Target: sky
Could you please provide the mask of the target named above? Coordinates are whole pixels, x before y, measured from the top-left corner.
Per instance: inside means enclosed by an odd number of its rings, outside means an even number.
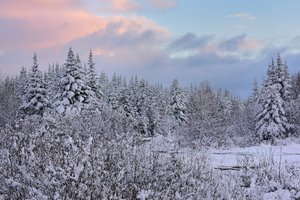
[[[197,85],[203,81],[208,81],[215,87],[229,90],[235,94],[245,97],[251,93],[252,84],[256,78],[261,83],[266,73],[268,64],[280,53],[281,57],[286,60],[291,73],[300,72],[300,14],[299,9],[300,1],[290,0],[281,1],[276,0],[130,0],[1,0],[0,5],[0,75],[16,75],[23,65],[28,68],[32,65],[33,52],[37,52],[40,69],[47,70],[49,63],[64,63],[70,47],[81,56],[81,60],[86,61],[90,48],[93,52],[98,73],[103,71],[110,75],[115,73],[127,76],[137,75],[148,80],[153,83],[160,82],[169,86],[173,79],[178,78],[182,86]]]

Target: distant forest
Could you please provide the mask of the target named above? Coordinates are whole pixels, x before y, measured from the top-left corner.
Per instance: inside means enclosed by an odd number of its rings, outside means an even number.
[[[91,50],[87,62],[82,62],[79,56],[70,47],[66,61],[63,65],[50,65],[47,72],[41,72],[38,66],[37,55],[33,56],[33,65],[28,69],[23,67],[18,76],[14,78],[9,77],[1,81],[0,93],[1,97],[0,106],[0,126],[4,127],[27,117],[34,116],[41,120],[46,117],[57,117],[88,116],[92,113],[96,115],[107,111],[113,115],[119,115],[127,121],[133,129],[143,137],[152,137],[158,134],[165,135],[169,134],[178,136],[179,140],[186,145],[199,146],[213,146],[248,145],[262,141],[269,141],[273,142],[277,139],[281,139],[291,136],[297,136],[300,123],[299,113],[300,105],[300,73],[289,75],[288,67],[282,60],[279,55],[277,59],[271,61],[267,69],[267,75],[261,88],[254,82],[252,95],[247,99],[242,99],[225,91],[212,88],[208,82],[203,82],[198,85],[187,88],[181,87],[177,79],[172,82],[171,86],[167,88],[159,84],[150,85],[146,80],[133,76],[128,80],[120,75],[114,74],[110,80],[103,71],[99,76],[96,72]]]

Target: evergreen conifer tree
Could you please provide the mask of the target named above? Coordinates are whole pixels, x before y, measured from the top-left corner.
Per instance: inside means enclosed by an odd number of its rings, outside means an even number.
[[[64,66],[65,71],[63,76],[60,81],[60,86],[58,94],[55,97],[55,101],[54,105],[57,112],[61,114],[78,113],[83,109],[85,104],[88,104],[89,97],[88,93],[89,89],[84,83],[84,81],[82,78],[82,72],[81,63],[80,59],[78,55],[75,57],[72,49],[70,48],[68,53],[68,57],[66,62]]]
[[[101,99],[102,95],[103,95],[99,87],[98,82],[99,82],[97,76],[95,69],[95,63],[93,59],[92,49],[91,51],[90,49],[89,56],[87,65],[87,83],[90,88],[95,95],[98,99]]]
[[[16,83],[16,92],[18,96],[19,101],[20,103],[24,103],[26,98],[26,93],[28,85],[28,80],[29,80],[27,71],[25,67],[22,67]]]
[[[49,105],[48,95],[47,92],[41,71],[39,71],[38,66],[37,58],[36,54],[34,54],[33,61],[33,65],[31,69],[30,76],[26,90],[25,98],[23,103],[20,108],[26,115],[32,115],[36,114],[42,116]]]
[[[171,89],[171,97],[170,101],[171,113],[173,117],[181,123],[187,121],[186,110],[187,112],[186,100],[187,102],[186,97],[184,93],[180,87],[177,79],[176,79],[172,82]]]
[[[268,69],[267,78],[265,81],[261,96],[259,102],[259,109],[258,113],[256,117],[256,132],[260,140],[269,140],[274,141],[275,138],[282,138],[286,137],[290,133],[291,127],[286,116],[285,104],[286,94],[283,89],[284,85],[282,82],[284,79],[284,73],[282,73],[283,67],[280,57],[278,57],[276,65],[273,60]]]

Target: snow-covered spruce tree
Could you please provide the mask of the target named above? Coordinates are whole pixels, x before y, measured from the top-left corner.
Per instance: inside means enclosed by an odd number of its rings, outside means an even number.
[[[180,87],[179,83],[177,79],[175,79],[172,83],[170,90],[171,94],[170,99],[170,105],[171,115],[180,123],[186,122],[187,120],[186,114],[187,108],[186,104],[187,102],[186,97],[184,93]]]
[[[188,106],[188,122],[184,134],[184,140],[190,145],[195,145],[195,147],[206,146],[213,146],[217,147],[226,145],[228,141],[228,135],[224,134],[226,131],[226,123],[221,101],[220,97],[212,88],[208,82],[202,82],[198,88],[190,90]]]
[[[119,84],[117,75],[114,73],[111,80],[108,85],[107,88],[105,96],[107,96],[107,102],[113,109],[114,110],[118,110],[120,106],[120,101],[119,103],[120,97],[120,86]]]
[[[231,95],[228,90],[225,90],[223,94],[222,93],[220,90],[220,97],[225,116],[226,118],[230,118],[231,116],[230,117],[231,113],[233,104],[232,98],[233,99]]]
[[[135,78],[132,76],[129,82],[129,104],[130,104],[132,108],[131,112],[133,117],[135,117],[139,114],[137,112],[138,108],[137,110],[138,93],[138,81],[136,76]]]
[[[253,84],[252,94],[250,96],[244,103],[244,108],[242,111],[241,116],[238,123],[238,128],[237,133],[242,137],[240,141],[239,145],[243,145],[243,144],[247,145],[254,144],[254,142],[257,142],[257,138],[255,136],[255,131],[256,123],[255,119],[258,112],[259,106],[258,100],[259,102],[260,91],[258,87],[257,81],[255,80]]]
[[[292,99],[289,107],[289,111],[288,113],[290,122],[294,125],[295,134],[298,135],[300,135],[300,73],[296,73],[298,74],[293,75],[292,80]]]
[[[147,105],[147,110],[146,115],[148,119],[148,124],[147,126],[148,132],[150,136],[154,136],[157,131],[157,127],[159,119],[159,110],[157,106],[157,97],[156,97],[152,88],[150,88],[149,91],[149,97]]]
[[[127,117],[131,119],[132,121],[133,119],[133,115],[134,117],[133,110],[130,100],[130,96],[128,88],[126,83],[125,81],[121,89],[120,100],[119,102],[126,116]]]
[[[278,82],[281,86],[280,95],[281,93],[282,98],[284,101],[284,107],[287,108],[292,98],[292,80],[289,74],[287,64],[282,62],[280,55],[278,55],[277,62],[278,78]]]
[[[15,80],[11,79],[12,78],[7,77],[4,82],[0,79],[0,127],[5,127],[5,125],[13,121],[14,118],[17,113],[19,106],[20,108],[19,101],[17,94],[15,90]]]
[[[83,80],[82,75],[81,62],[78,55],[75,59],[75,57],[72,49],[70,48],[68,53],[68,57],[66,62],[64,66],[65,71],[63,76],[60,81],[60,86],[58,94],[56,94],[55,99],[54,106],[56,110],[59,114],[75,114],[81,111],[88,102],[89,98],[88,99],[89,87],[85,85]]]
[[[157,84],[154,88],[154,94],[156,95],[157,101],[156,100],[157,107],[159,110],[159,115],[162,116],[167,116],[168,99],[168,94],[167,89],[163,89],[163,86],[161,84]]]
[[[157,131],[157,125],[159,117],[159,110],[157,107],[157,99],[154,93],[154,92],[153,88],[149,86],[147,82],[146,81],[142,79],[140,82],[136,92],[136,105],[135,103],[131,101],[132,103],[132,112],[134,116],[135,110],[136,107],[136,114],[135,118],[137,122],[137,128],[140,133],[144,136],[146,137],[150,137],[154,136],[156,131]],[[129,94],[132,95],[129,99],[134,100],[135,95],[132,93]],[[131,93],[134,89],[132,88]]]
[[[99,79],[99,81],[98,81],[100,85],[107,85],[108,81],[108,78],[106,74],[104,74],[106,73],[102,71],[100,74]]]
[[[48,81],[48,93],[50,97],[51,100],[56,94],[58,87],[59,83],[60,75],[61,74],[57,73],[55,64],[53,63],[49,65],[47,73]],[[59,67],[58,65],[57,67]]]
[[[260,89],[259,89],[257,81],[255,80],[253,84],[252,93],[251,95],[245,104],[246,107],[244,112],[244,116],[248,116],[247,117],[250,127],[253,127],[255,130],[255,116],[258,111],[259,107],[260,93]]]
[[[97,98],[100,99],[103,95],[99,87],[98,82],[99,82],[97,76],[96,72],[95,71],[95,62],[93,61],[93,57],[92,50],[90,50],[89,55],[87,66],[87,84],[94,93]]]
[[[138,127],[138,131],[144,135],[145,137],[150,136],[150,133],[148,129],[149,120],[147,116],[147,107],[149,102],[148,95],[150,91],[149,90],[145,81],[145,80],[142,79],[140,82],[137,93],[138,93],[137,100],[137,115]]]
[[[292,96],[294,100],[298,98],[300,94],[300,72],[298,72],[298,73],[292,76]]]
[[[278,73],[278,81],[281,86],[280,94],[284,102],[283,105],[285,111],[285,115],[290,123],[294,123],[294,109],[292,100],[293,100],[292,81],[288,71],[288,67],[286,63],[287,62],[283,63],[280,57],[278,54],[277,63],[278,69],[277,67]],[[290,132],[294,132],[294,127],[293,125],[289,128],[291,129]]]
[[[283,78],[279,68],[281,68],[280,61],[275,64],[273,60],[269,66],[267,75],[259,102],[259,109],[258,113],[256,117],[256,133],[260,140],[269,140],[273,142],[275,138],[283,138],[289,135],[291,129],[291,125],[289,123],[287,119],[284,105],[285,105],[283,93],[283,86],[281,81]]]
[[[31,69],[30,76],[26,90],[25,98],[20,108],[20,111],[26,115],[39,115],[43,116],[44,113],[46,109],[49,105],[48,95],[47,92],[41,71],[39,71],[38,66],[37,58],[36,54],[34,54],[33,61],[33,65]]]
[[[92,52],[90,49],[88,61],[87,65],[88,65],[87,73],[88,77],[88,81],[87,81],[89,86],[90,86],[92,90],[96,90],[97,76],[95,72],[95,64],[93,60],[93,57]]]
[[[18,77],[17,76],[16,85],[16,93],[18,97],[19,102],[21,103],[25,102],[25,97],[28,84],[28,73],[25,67],[22,67]]]
[[[256,79],[253,84],[252,93],[249,99],[249,102],[253,103],[257,103],[259,98],[260,92],[257,81]]]

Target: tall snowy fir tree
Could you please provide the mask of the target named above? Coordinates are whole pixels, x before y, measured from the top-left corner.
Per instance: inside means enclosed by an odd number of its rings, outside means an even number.
[[[87,77],[87,85],[90,87],[91,91],[96,95],[94,96],[101,100],[102,95],[103,95],[101,91],[100,85],[97,83],[99,83],[96,72],[95,67],[95,63],[93,59],[93,57],[92,50],[90,50],[88,59],[87,68],[87,74],[86,79]]]
[[[224,133],[226,132],[226,128],[225,117],[222,103],[220,98],[221,96],[214,91],[208,82],[204,82],[198,87],[192,88],[190,92],[188,106],[188,122],[187,126],[186,137],[190,142],[197,146],[208,145],[214,146],[218,146],[223,143],[226,137]]]
[[[259,102],[260,104],[258,113],[256,117],[256,132],[260,140],[269,140],[273,142],[275,138],[282,138],[287,137],[290,133],[292,127],[289,123],[286,114],[285,105],[286,93],[282,91],[284,91],[282,82],[285,78],[283,73],[280,72],[284,69],[281,69],[286,65],[282,65],[280,57],[279,59],[278,57],[276,65],[272,59],[272,62],[268,68],[267,78],[264,83],[264,87],[261,94]]]
[[[284,102],[283,105],[285,112],[285,116],[286,116],[289,123],[294,123],[294,109],[292,103],[293,96],[292,85],[292,80],[289,74],[288,69],[286,62],[284,64],[279,54],[278,55],[277,59],[278,73],[278,82],[281,86],[280,94]],[[295,128],[292,126],[289,128],[292,130]]]
[[[290,76],[288,71],[288,67],[286,63],[283,63],[282,59],[281,59],[280,55],[278,55],[277,62],[278,78],[278,82],[281,86],[280,94],[282,98],[284,101],[284,105],[285,109],[288,107],[290,102],[292,98],[292,80]]]
[[[296,135],[300,135],[300,72],[297,72],[299,73],[293,75],[291,79],[292,81],[291,83],[292,87],[292,99],[288,111],[289,119],[293,124],[296,127],[293,127]]]
[[[16,94],[18,98],[19,104],[21,104],[26,101],[26,93],[28,85],[29,75],[25,67],[22,67],[16,81],[15,87],[16,91]]]
[[[298,72],[298,73],[292,76],[292,97],[294,100],[298,98],[300,95],[300,72]]]
[[[34,114],[42,116],[49,105],[49,101],[47,91],[45,87],[45,82],[44,84],[42,73],[38,68],[37,56],[34,53],[33,61],[33,65],[30,72],[30,76],[26,90],[25,99],[23,99],[24,101],[21,106],[20,109],[24,114],[29,115],[34,115]]]
[[[22,79],[18,78],[17,80],[7,77],[3,83],[0,79],[0,125],[0,129],[1,131],[1,127],[5,127],[5,125],[9,123],[13,120],[14,120],[18,110],[20,106],[20,99],[19,92],[15,90],[19,88],[20,84],[19,85],[18,83],[16,87],[16,80],[17,82]],[[25,97],[25,92],[24,95]]]
[[[252,93],[250,96],[249,101],[251,103],[257,103],[259,99],[260,92],[257,81],[256,79],[253,84]]]
[[[130,79],[129,84],[129,103],[131,106],[131,110],[132,116],[136,117],[138,115],[137,111],[138,111],[137,105],[138,97],[138,82],[137,77],[133,77],[133,75]]]
[[[110,104],[113,110],[117,110],[120,106],[120,101],[119,103],[120,97],[120,90],[119,86],[118,79],[117,75],[114,73],[111,80],[108,85],[105,97],[107,102]]]
[[[133,110],[130,100],[130,96],[126,82],[124,82],[123,87],[121,89],[120,94],[121,92],[120,97],[120,99],[119,103],[121,104],[122,108],[125,113],[125,114],[128,118],[132,119],[133,115],[132,109]]]
[[[84,104],[88,104],[88,87],[84,85],[84,81],[82,79],[81,62],[78,55],[75,59],[75,57],[72,49],[70,48],[68,53],[68,57],[66,62],[64,66],[65,71],[63,76],[60,81],[61,86],[60,86],[58,94],[56,94],[55,99],[54,105],[57,112],[61,114],[78,113],[84,108]]]
[[[221,90],[220,93],[220,97],[225,116],[226,118],[230,118],[230,117],[232,110],[233,105],[232,98],[230,95],[229,91],[225,90],[224,94],[222,94]]]
[[[253,136],[255,135],[256,127],[256,116],[258,112],[259,108],[260,91],[257,81],[255,80],[253,84],[252,93],[249,98],[245,101],[244,106],[244,108],[240,118],[240,122],[239,125],[240,129],[239,132],[244,136],[248,136],[248,138],[250,138],[252,143],[255,140]]]
[[[171,114],[177,121],[181,123],[187,121],[186,111],[187,111],[186,101],[187,101],[186,97],[184,93],[180,87],[179,82],[176,78],[172,83],[171,86],[170,91],[170,104]]]
[[[139,84],[137,94],[137,112],[138,126],[139,132],[143,134],[145,136],[150,136],[150,133],[148,129],[149,121],[148,117],[147,116],[147,107],[149,102],[148,95],[150,91],[149,91],[146,83],[144,79],[142,79]]]
[[[54,69],[52,77],[53,77],[53,82],[51,83],[51,87],[49,92],[50,92],[51,99],[54,100],[56,96],[61,89],[61,81],[65,71],[65,67],[62,65],[58,65],[60,64],[56,63]]]

